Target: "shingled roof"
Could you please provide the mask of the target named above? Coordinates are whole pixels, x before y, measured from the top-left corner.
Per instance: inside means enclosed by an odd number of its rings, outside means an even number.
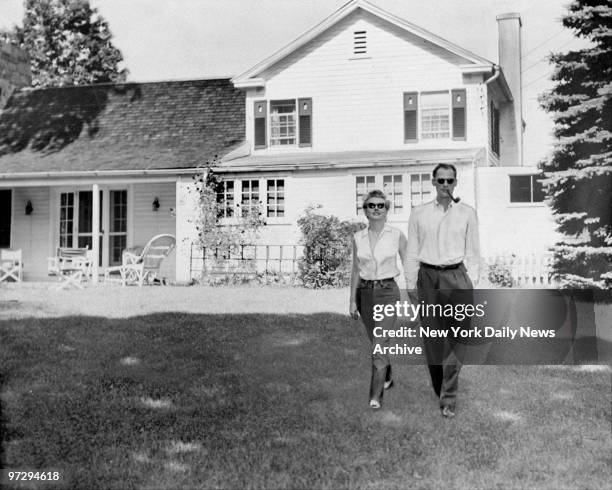
[[[59,172],[170,169],[193,168],[217,156],[221,157],[244,142],[245,105],[243,92],[234,88],[228,79],[143,83],[107,84],[87,86],[26,90],[15,93],[0,114],[0,173]]]

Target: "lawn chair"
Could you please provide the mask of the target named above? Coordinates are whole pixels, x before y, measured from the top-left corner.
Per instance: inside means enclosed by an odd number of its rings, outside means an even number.
[[[0,249],[0,282],[11,279],[17,282],[22,282],[22,270],[23,266],[21,249],[14,250],[10,249]]]
[[[105,282],[111,280],[111,275],[119,273],[121,277],[121,282],[123,286],[130,285],[136,285],[141,286],[146,282],[149,284],[163,283],[159,275],[161,266],[164,259],[171,253],[175,246],[175,236],[168,234],[162,234],[154,237],[147,243],[140,254],[135,253],[128,251],[124,251],[122,259],[122,265],[109,267],[105,268]]]
[[[84,284],[88,279],[91,274],[92,260],[91,251],[86,248],[67,248],[61,247],[57,249],[56,256],[48,258],[48,274],[58,276],[59,282],[59,289],[68,288],[72,286],[79,289],[83,289]]]

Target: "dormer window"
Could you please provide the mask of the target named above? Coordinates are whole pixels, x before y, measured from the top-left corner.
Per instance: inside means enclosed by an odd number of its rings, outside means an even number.
[[[270,146],[274,146],[295,145],[296,141],[296,111],[295,100],[284,100],[280,101],[270,101]]]
[[[268,147],[282,147],[291,146],[308,147],[312,146],[312,98],[301,98],[299,99],[273,100],[269,101],[255,101],[254,110],[254,144],[256,150]]]
[[[364,29],[360,31],[354,31],[353,46],[353,55],[362,55],[367,54],[367,33]]]

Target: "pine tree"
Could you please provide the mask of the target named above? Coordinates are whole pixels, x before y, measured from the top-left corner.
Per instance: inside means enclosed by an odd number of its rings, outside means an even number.
[[[608,0],[574,0],[562,21],[565,27],[573,30],[577,36],[590,41],[591,46],[582,50],[554,54],[549,58],[554,65],[552,78],[556,86],[541,97],[540,102],[543,108],[554,115],[556,144],[551,157],[541,165],[546,175],[547,192],[558,227],[565,238],[553,247],[555,272],[559,275],[565,287],[608,289],[612,286],[612,18],[612,3]]]
[[[112,36],[107,22],[87,0],[25,0],[25,8],[23,27],[15,27],[13,31],[3,34],[4,38],[12,41],[28,53],[31,59],[32,85],[41,87],[79,85],[109,82],[124,82],[127,75],[127,70],[118,68],[123,59],[121,52],[112,43]]]

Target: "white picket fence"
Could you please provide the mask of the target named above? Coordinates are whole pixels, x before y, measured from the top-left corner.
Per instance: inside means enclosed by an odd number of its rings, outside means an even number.
[[[529,288],[553,288],[558,285],[553,276],[552,261],[552,254],[535,254],[527,255],[505,254],[486,258],[486,264],[491,267],[494,263],[498,265],[498,270],[503,269],[507,270],[512,280],[512,287]],[[487,274],[486,268],[484,273]]]

